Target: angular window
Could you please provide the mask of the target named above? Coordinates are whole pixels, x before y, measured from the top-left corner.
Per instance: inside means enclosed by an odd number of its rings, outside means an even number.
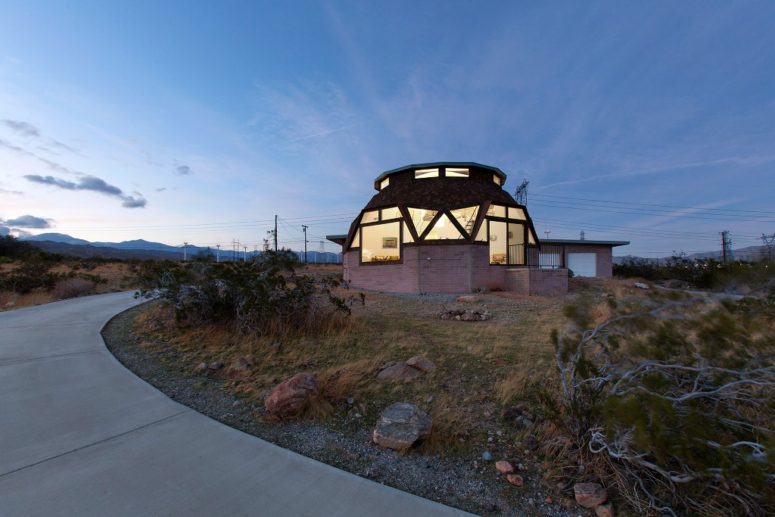
[[[496,173],[495,175],[494,173],[493,178],[494,183],[500,186],[501,186],[501,182],[500,178]]]
[[[360,247],[360,229],[357,229],[353,238],[352,242],[350,246],[351,249]]]
[[[524,210],[520,208],[510,207],[508,209],[508,219],[526,220],[526,216]]]
[[[508,259],[508,240],[507,223],[499,221],[487,221],[489,226],[489,244],[490,264],[506,264]]]
[[[386,178],[381,181],[379,186],[380,190],[381,190],[388,186],[390,181],[390,177]]]
[[[381,212],[381,220],[383,221],[391,219],[396,219],[402,217],[400,212],[397,207],[390,207],[392,208],[382,209]]]
[[[445,177],[456,177],[461,178],[465,177],[465,178],[469,177],[469,169],[465,168],[446,168],[445,173]]]
[[[506,218],[506,207],[501,205],[491,205],[488,210],[487,213],[488,216]]]
[[[426,235],[425,240],[452,240],[463,239],[464,237],[447,216],[446,214],[442,214],[436,222],[430,232]]]
[[[361,248],[361,258],[362,262],[391,262],[400,260],[400,236],[401,222],[396,222],[366,226],[361,228],[362,233],[361,238],[362,243]]]
[[[532,231],[532,230],[529,229],[528,232],[528,242],[530,245],[534,245],[536,244],[536,240],[535,236]]]
[[[414,240],[408,226],[406,222],[404,222],[403,225],[403,242],[406,243],[412,243],[415,241]]]
[[[379,220],[379,210],[374,210],[372,211],[364,212],[364,213],[361,220],[361,224],[365,223],[376,222]]]
[[[470,236],[472,234],[479,208],[478,206],[469,207],[451,210],[451,214]]]
[[[409,213],[415,228],[417,235],[421,236],[426,227],[435,216],[438,211],[415,208],[408,208]]]
[[[415,179],[423,179],[437,177],[439,176],[439,168],[431,168],[429,169],[419,169],[415,170]]]
[[[475,241],[480,242],[487,242],[487,220],[484,220],[481,225],[475,239]]]

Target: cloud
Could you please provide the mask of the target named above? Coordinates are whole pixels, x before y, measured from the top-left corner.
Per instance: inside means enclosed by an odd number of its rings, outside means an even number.
[[[167,188],[166,187],[162,187],[160,188],[156,188],[155,191],[158,192],[162,192],[167,190]]]
[[[16,218],[3,221],[5,225],[16,227],[38,229],[51,228],[50,219],[43,218],[30,215],[24,215]]]
[[[122,200],[122,205],[126,208],[140,208],[145,207],[147,202],[140,193],[134,192],[135,196],[131,196],[125,193],[119,188],[109,184],[102,179],[94,176],[86,176],[79,178],[77,183],[52,176],[26,175],[24,176],[28,181],[53,186],[67,190],[87,190],[118,198]]]
[[[7,119],[2,119],[0,122],[7,127],[19,134],[25,136],[40,137],[40,132],[36,127],[29,123],[22,121],[13,120]]]
[[[10,233],[11,229],[8,227],[4,225],[0,224],[0,236],[6,236],[10,235]]]
[[[3,189],[5,188],[0,188],[0,194],[17,195],[24,195],[22,191]]]
[[[5,148],[18,154],[36,159],[46,165],[53,170],[74,175],[81,175],[81,172],[71,169],[59,163],[49,160],[23,148],[13,144],[0,138],[0,148]]]
[[[188,175],[192,174],[192,170],[190,166],[186,165],[180,165],[175,168],[175,173],[179,175]]]

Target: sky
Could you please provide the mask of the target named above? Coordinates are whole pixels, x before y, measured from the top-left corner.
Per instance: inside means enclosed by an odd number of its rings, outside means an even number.
[[[656,256],[720,249],[720,231],[729,230],[735,248],[761,244],[760,235],[775,232],[775,2],[680,1],[626,2],[317,1],[311,2],[5,1],[0,12],[0,233],[20,235],[58,232],[94,241],[151,240],[177,245],[185,242],[231,249],[233,240],[259,250],[277,214],[279,245],[299,249],[303,246],[302,224],[307,225],[311,249],[319,250],[326,234],[343,233],[374,193],[372,180],[383,171],[408,164],[441,161],[472,161],[499,167],[509,176],[504,188],[512,194],[523,179],[529,180],[528,207],[540,237],[629,240],[614,253]]]

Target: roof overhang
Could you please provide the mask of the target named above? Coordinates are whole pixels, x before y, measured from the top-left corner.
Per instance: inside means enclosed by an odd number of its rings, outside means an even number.
[[[450,167],[471,168],[473,167],[485,170],[489,170],[500,177],[502,185],[506,182],[507,176],[502,170],[496,167],[481,164],[474,162],[431,162],[425,163],[412,164],[389,170],[381,173],[374,181],[375,189],[379,191],[379,183],[385,178],[395,173],[401,172],[414,169]]]
[[[341,246],[343,246],[347,238],[347,234],[337,234],[333,235],[326,235],[326,239],[337,244]]]
[[[575,245],[585,245],[608,246],[613,247],[629,245],[630,241],[618,241],[596,240],[585,240],[563,239],[545,239],[540,239],[540,244],[552,244]]]

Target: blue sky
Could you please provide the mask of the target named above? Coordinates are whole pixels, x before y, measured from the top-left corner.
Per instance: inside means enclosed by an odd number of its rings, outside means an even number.
[[[230,247],[232,238],[259,248],[274,214],[280,214],[280,243],[298,249],[306,223],[316,250],[321,236],[342,232],[374,192],[373,180],[380,172],[413,162],[474,161],[500,167],[510,176],[505,188],[512,192],[524,177],[531,181],[528,207],[541,236],[548,230],[552,238],[574,238],[631,240],[618,254],[665,255],[719,248],[719,231],[730,230],[735,247],[759,244],[758,235],[775,232],[775,2],[258,2],[24,2],[4,1],[0,22],[0,231],[60,232],[92,240],[142,239]]]

